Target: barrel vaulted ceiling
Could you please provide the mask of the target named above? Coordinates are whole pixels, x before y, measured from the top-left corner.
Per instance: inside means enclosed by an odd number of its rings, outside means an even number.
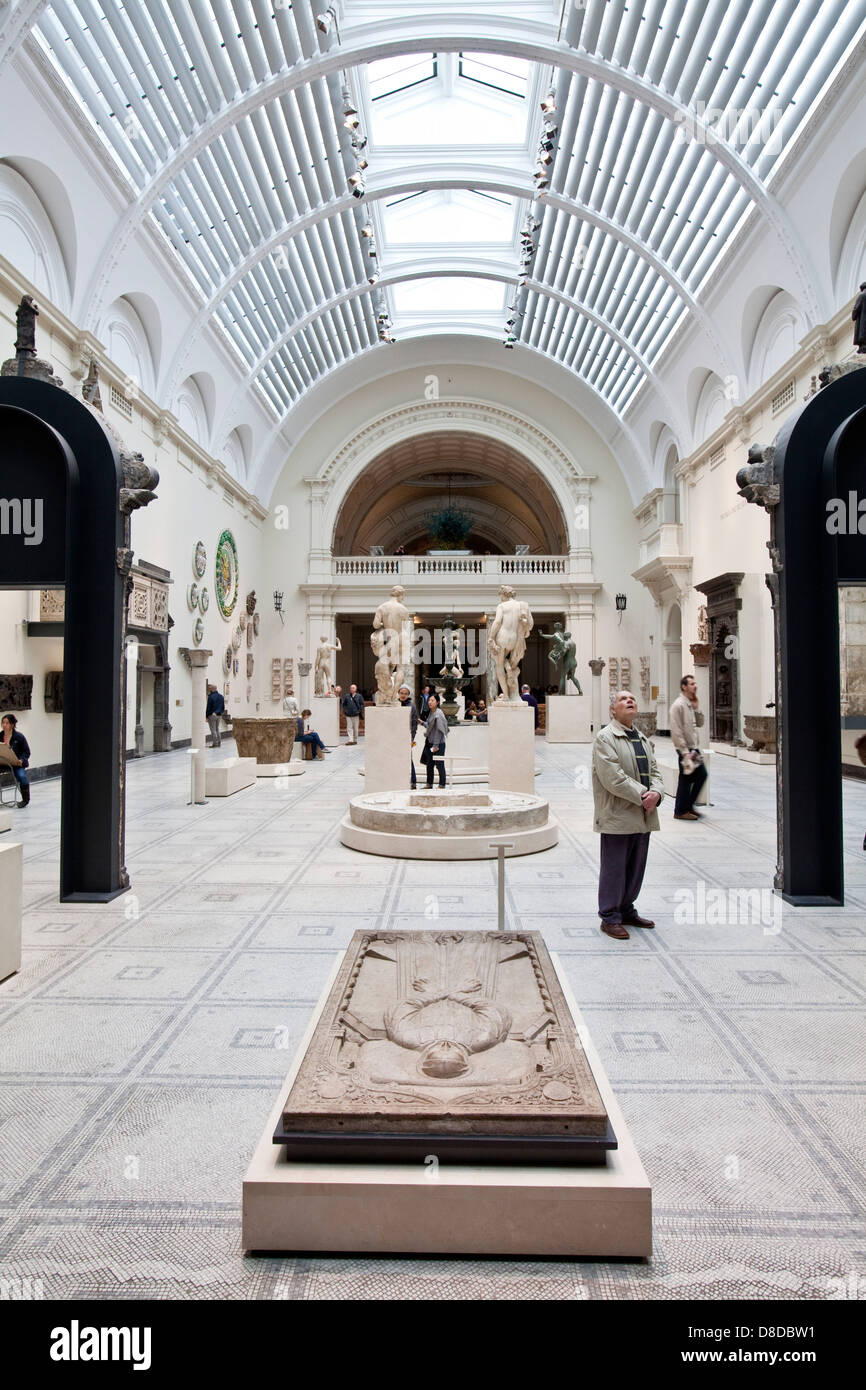
[[[866,33],[866,10],[851,0],[488,0],[459,4],[410,0],[203,0],[10,0],[0,12],[0,57],[22,43],[39,46],[99,138],[129,199],[117,226],[108,229],[100,274],[105,285],[139,226],[154,223],[194,290],[200,308],[160,392],[168,396],[194,366],[196,336],[215,323],[239,360],[239,390],[259,393],[278,423],[324,377],[360,353],[393,352],[392,342],[438,333],[473,333],[544,355],[574,372],[623,420],[688,314],[696,318],[724,361],[724,350],[701,293],[735,234],[749,216],[764,218],[785,249],[807,308],[822,316],[808,253],[774,193],[786,161],[832,80]],[[93,284],[90,315],[98,313],[100,284]]]

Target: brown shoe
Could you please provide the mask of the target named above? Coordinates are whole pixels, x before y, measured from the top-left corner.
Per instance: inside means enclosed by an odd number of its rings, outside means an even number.
[[[647,929],[652,928],[656,925],[653,920],[641,918],[638,914],[623,918],[623,925]]]
[[[629,939],[629,933],[622,924],[602,920],[600,926],[600,931],[615,939],[622,940]]]
[[[700,819],[700,816],[692,812],[688,812],[680,815],[675,814],[673,818],[677,820],[696,821]]]

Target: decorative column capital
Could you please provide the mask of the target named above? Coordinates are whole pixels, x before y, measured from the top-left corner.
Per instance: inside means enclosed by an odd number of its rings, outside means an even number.
[[[606,664],[604,660],[599,658],[589,660],[589,666],[593,675],[599,677],[601,676]]]

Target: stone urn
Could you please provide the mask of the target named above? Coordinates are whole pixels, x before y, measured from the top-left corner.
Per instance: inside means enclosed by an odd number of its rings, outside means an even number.
[[[232,722],[238,757],[254,757],[259,764],[287,764],[291,758],[297,727],[295,719],[283,717],[235,717]]]
[[[751,747],[749,751],[773,754],[777,753],[776,738],[776,715],[766,715],[754,716],[744,715],[744,731],[746,738],[751,741]]]

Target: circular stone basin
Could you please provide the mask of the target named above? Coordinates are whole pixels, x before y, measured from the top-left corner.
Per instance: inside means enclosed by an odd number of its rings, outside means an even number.
[[[549,804],[544,798],[529,794],[490,791],[478,792],[454,788],[428,792],[397,791],[363,794],[349,802],[349,819],[354,826],[395,835],[432,836],[473,836],[506,835],[548,824]]]

